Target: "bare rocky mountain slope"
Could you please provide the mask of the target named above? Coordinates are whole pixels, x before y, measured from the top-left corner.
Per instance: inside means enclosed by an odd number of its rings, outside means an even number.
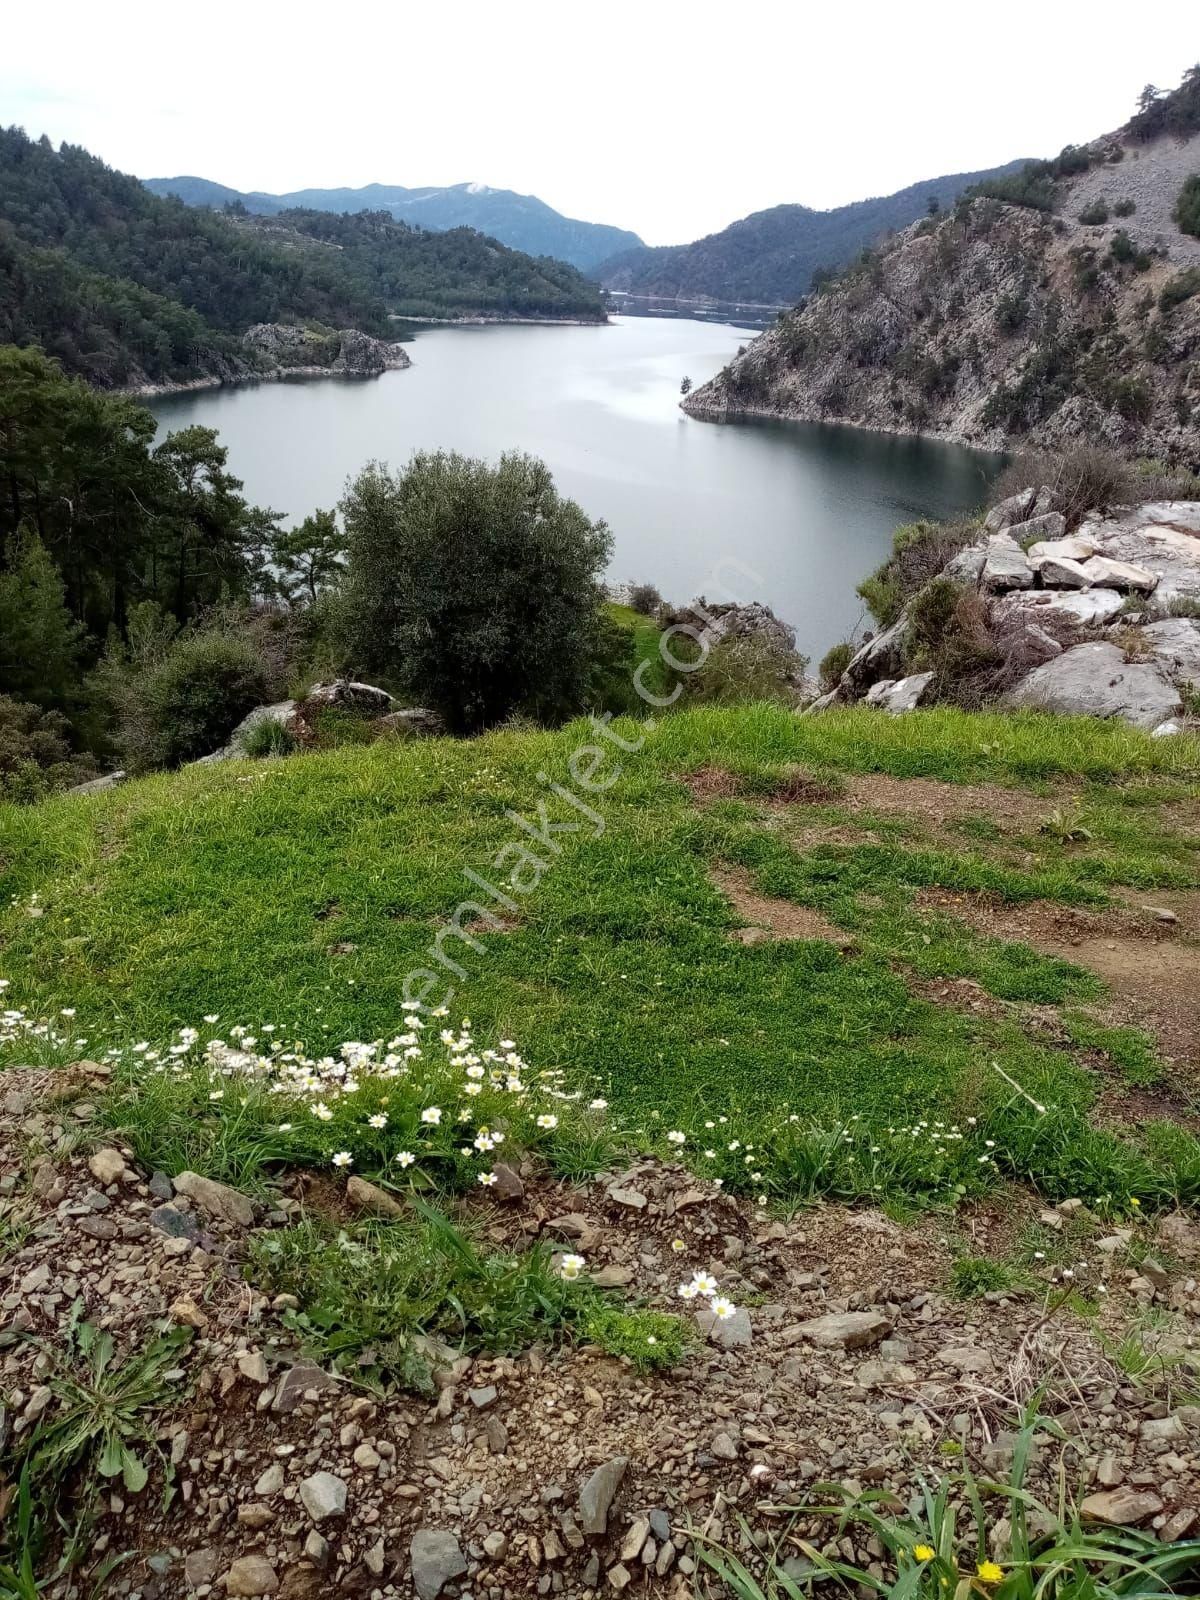
[[[787,314],[684,403],[689,414],[711,417],[749,413],[844,422],[890,431],[920,432],[999,449],[1020,440],[1056,447],[1078,439],[1194,465],[1200,455],[1200,239],[1184,233],[1173,215],[1185,181],[1200,170],[1200,73],[1161,103],[1177,110],[1173,119],[1136,117],[1126,128],[965,199],[949,216],[917,223]]]

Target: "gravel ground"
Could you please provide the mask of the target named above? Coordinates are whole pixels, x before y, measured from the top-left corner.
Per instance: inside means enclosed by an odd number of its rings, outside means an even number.
[[[1168,1541],[1200,1530],[1200,1408],[1150,1375],[1135,1385],[1107,1355],[1096,1326],[1055,1305],[1076,1282],[1101,1303],[1098,1325],[1115,1335],[1151,1315],[1164,1348],[1185,1348],[1200,1325],[1200,1224],[1177,1215],[1123,1234],[1072,1203],[1042,1214],[1046,1235],[1067,1241],[1076,1278],[1054,1288],[956,1302],[944,1288],[954,1249],[1003,1255],[1039,1205],[1023,1194],[954,1219],[930,1216],[904,1228],[878,1213],[822,1205],[787,1221],[764,1217],[679,1168],[648,1161],[575,1190],[524,1173],[524,1194],[506,1204],[472,1206],[486,1238],[506,1248],[542,1235],[560,1239],[623,1294],[686,1314],[675,1287],[696,1268],[711,1270],[742,1311],[706,1332],[676,1372],[648,1377],[592,1348],[532,1349],[514,1359],[447,1359],[436,1400],[371,1397],[303,1361],[275,1306],[241,1272],[250,1229],[278,1227],[299,1204],[285,1193],[271,1213],[209,1187],[141,1171],[91,1123],[102,1077],[85,1065],[62,1075],[10,1069],[0,1077],[0,1204],[24,1212],[33,1228],[0,1262],[0,1389],[10,1426],[20,1434],[46,1405],[40,1358],[21,1333],[56,1336],[77,1301],[126,1348],[174,1321],[196,1329],[180,1359],[179,1408],[162,1416],[162,1447],[177,1469],[177,1495],[164,1510],[157,1471],[143,1493],[108,1492],[94,1553],[133,1551],[105,1591],[157,1600],[184,1595],[456,1596],[487,1600],[629,1592],[684,1596],[694,1593],[692,1527],[739,1543],[738,1513],[760,1538],[775,1539],[787,1524],[771,1507],[802,1502],[821,1481],[909,1494],[921,1473],[939,1474],[964,1451],[980,1471],[1006,1471],[1017,1410],[1042,1382],[1068,1442],[1039,1455],[1034,1480],[1052,1491],[1059,1454],[1098,1514],[1137,1523]],[[825,1545],[831,1525],[808,1516],[797,1525]]]

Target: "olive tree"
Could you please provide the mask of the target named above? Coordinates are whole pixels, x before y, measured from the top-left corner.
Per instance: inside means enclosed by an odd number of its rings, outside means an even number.
[[[546,464],[524,453],[505,454],[495,466],[454,453],[416,453],[403,472],[370,462],[349,486],[341,504],[346,538],[346,565],[339,606],[342,647],[355,670],[377,674],[401,692],[437,709],[455,732],[472,732],[518,712],[545,721],[562,720],[584,706],[601,633],[601,575],[612,539],[604,522],[593,522],[575,502],[559,497]]]

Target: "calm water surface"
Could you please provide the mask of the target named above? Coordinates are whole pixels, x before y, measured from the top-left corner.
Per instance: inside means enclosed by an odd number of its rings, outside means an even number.
[[[754,571],[737,579],[738,598],[764,600],[796,627],[799,647],[813,657],[849,634],[862,615],[854,586],[886,555],[894,527],[918,517],[951,515],[979,503],[999,464],[998,458],[960,447],[830,426],[759,421],[717,424],[689,419],[678,410],[680,380],[686,375],[697,385],[716,373],[752,332],[698,321],[619,318],[606,327],[509,326],[423,329],[408,346],[414,366],[373,379],[282,382],[162,398],[151,403],[163,431],[197,423],[217,428],[250,498],[298,520],[313,508],[334,506],[348,477],[373,457],[401,466],[415,449],[443,447],[490,458],[517,447],[545,458],[559,486],[614,532],[611,579],[650,581],[677,603],[715,588],[710,575],[731,558]]]

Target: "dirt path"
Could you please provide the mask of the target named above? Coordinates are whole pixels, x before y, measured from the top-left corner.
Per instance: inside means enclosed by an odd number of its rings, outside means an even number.
[[[989,895],[929,889],[918,894],[917,904],[951,915],[989,937],[1023,943],[1096,973],[1111,990],[1118,1019],[1152,1032],[1167,1060],[1200,1067],[1200,902],[1197,892],[1120,890],[1127,908],[1093,912],[1041,900],[1011,905]],[[1155,908],[1173,912],[1180,920],[1171,924],[1156,918]]]

